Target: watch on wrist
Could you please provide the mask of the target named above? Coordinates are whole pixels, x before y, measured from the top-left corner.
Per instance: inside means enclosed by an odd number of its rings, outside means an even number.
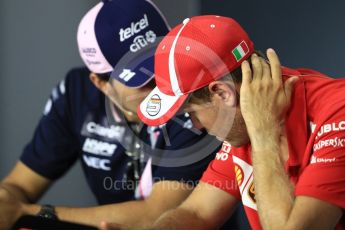
[[[54,220],[58,220],[57,213],[56,215],[55,207],[51,205],[42,205],[41,209],[37,215],[37,216],[48,219]]]

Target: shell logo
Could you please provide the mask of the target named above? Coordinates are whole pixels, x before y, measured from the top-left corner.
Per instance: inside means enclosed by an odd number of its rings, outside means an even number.
[[[248,192],[249,197],[251,198],[254,203],[256,203],[255,194],[255,187],[253,182],[252,181],[249,189]]]
[[[235,169],[236,179],[239,187],[240,185],[241,187],[242,182],[243,184],[244,175],[243,171],[239,165],[235,164]]]

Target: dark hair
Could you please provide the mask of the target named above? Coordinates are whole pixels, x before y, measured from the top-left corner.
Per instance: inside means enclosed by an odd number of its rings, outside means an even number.
[[[111,73],[112,72],[108,72],[106,73],[96,73],[96,77],[97,76],[99,80],[103,81],[107,81],[105,82],[109,81]]]
[[[211,94],[207,84],[207,86],[204,87],[197,90],[193,92],[190,99],[191,101],[195,100],[199,101],[210,102],[211,100]],[[242,81],[242,71],[240,66],[233,71],[225,75],[218,80],[224,82],[228,81],[232,81],[236,84],[240,84]]]

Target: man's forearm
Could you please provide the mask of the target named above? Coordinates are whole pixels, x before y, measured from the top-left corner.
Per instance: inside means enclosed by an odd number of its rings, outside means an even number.
[[[131,201],[117,204],[107,205],[100,206],[87,208],[79,208],[57,207],[56,209],[58,217],[62,220],[81,223],[89,225],[98,226],[102,220],[107,222],[115,223],[125,227],[127,229],[140,229],[145,228],[152,225],[154,221],[158,218],[162,211],[157,210],[155,206],[150,206],[144,201]]]
[[[1,190],[5,191],[5,193],[1,193],[2,194],[0,199],[2,201],[3,199],[7,201],[11,199],[16,200],[16,204],[17,202],[19,210],[16,210],[20,213],[20,217],[22,215],[35,215],[39,212],[40,208],[40,206],[39,205],[31,204],[32,200],[31,202],[30,200],[24,191],[19,187],[5,182],[1,182],[0,185],[0,192],[2,191]],[[5,196],[5,197],[1,197],[3,196]]]
[[[252,145],[253,150],[252,154],[253,158],[254,178],[256,198],[259,216],[264,229],[283,229],[288,220],[294,201],[293,188],[285,171],[283,162],[282,151],[279,135],[272,135],[263,137],[262,136],[262,141],[267,143],[263,148],[262,144],[259,146]]]
[[[171,230],[192,229],[202,230],[213,229],[206,222],[195,213],[189,211],[182,208],[178,208],[167,212],[160,217],[155,223],[153,227],[154,230]]]
[[[5,190],[20,201],[24,203],[30,203],[32,202],[26,194],[24,190],[23,190],[19,187],[9,183],[3,182],[1,182],[0,185],[0,189],[4,189]]]
[[[144,206],[143,201],[134,201],[132,202],[127,202],[122,204],[108,205],[91,208],[63,208],[61,207],[56,209],[60,219],[63,220],[82,223],[95,226],[98,226],[101,221],[116,223],[120,228],[127,229],[155,229],[159,230],[192,229],[190,228],[203,230],[212,229],[211,227],[195,214],[181,208],[166,212],[155,222],[159,215],[159,212],[154,213],[153,207],[149,208]]]
[[[28,204],[28,198],[27,200],[24,192],[23,192],[15,186],[11,186],[10,184],[2,183],[0,186],[0,229],[10,229],[15,222],[23,215],[34,215],[38,213],[39,209],[37,205]]]

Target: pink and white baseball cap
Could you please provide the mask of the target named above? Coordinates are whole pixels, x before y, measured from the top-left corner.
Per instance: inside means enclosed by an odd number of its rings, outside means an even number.
[[[184,103],[189,94],[201,88],[233,71],[254,52],[254,45],[242,27],[234,20],[230,18],[211,15],[207,16],[197,16],[190,19],[185,19],[183,23],[175,27],[165,36],[156,49],[154,63],[156,87],[144,100],[140,105],[137,110],[139,118],[145,123],[152,126],[162,125],[172,118]]]

